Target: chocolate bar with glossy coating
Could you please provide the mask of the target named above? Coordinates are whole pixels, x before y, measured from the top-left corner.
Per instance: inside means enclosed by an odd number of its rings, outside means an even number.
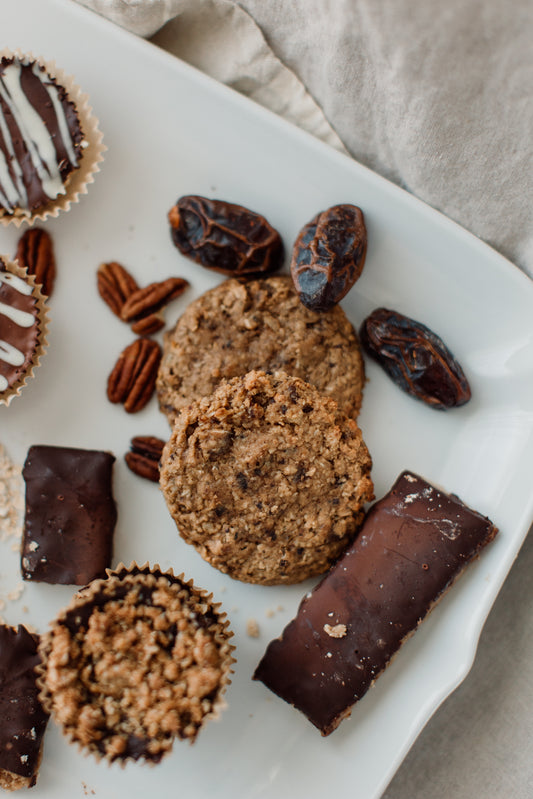
[[[21,787],[30,787],[35,784],[41,756],[42,741],[48,718],[39,701],[34,668],[41,662],[37,650],[38,638],[21,625],[17,629],[4,625],[0,626],[0,787],[9,790],[15,790]]]
[[[406,471],[401,474],[388,494],[370,509],[355,541],[315,589],[303,599],[296,617],[285,629],[281,637],[271,642],[253,675],[275,693],[304,713],[324,736],[331,733],[382,672],[407,636],[414,631],[438,599],[463,569],[495,535],[497,530],[490,520],[465,505],[458,497],[444,493],[414,473]]]
[[[21,564],[23,579],[57,584],[84,585],[98,577],[103,577],[111,562],[113,537],[117,514],[112,492],[112,469],[115,457],[108,452],[51,446],[31,446],[23,468],[23,475],[26,485],[26,506]]]

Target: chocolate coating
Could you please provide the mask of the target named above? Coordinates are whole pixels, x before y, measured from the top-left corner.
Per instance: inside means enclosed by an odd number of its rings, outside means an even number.
[[[24,579],[42,582],[78,585],[84,585],[97,577],[105,577],[105,570],[110,564],[112,553],[112,541],[117,514],[112,492],[112,468],[115,458],[109,453],[98,451],[47,446],[34,446],[29,449],[23,471],[26,487],[26,509],[22,550],[22,574]]]
[[[38,637],[31,635],[21,624],[17,629],[0,624],[0,769],[22,777],[31,779],[31,785],[35,784],[39,764],[41,745],[48,718],[38,699],[38,689],[35,682],[34,668],[40,661],[37,651]]]
[[[325,736],[332,732],[385,668],[406,637],[417,627],[439,597],[463,569],[498,532],[489,519],[470,509],[455,496],[445,494],[415,474],[405,471],[399,477],[390,492],[370,509],[356,540],[316,588],[304,598],[295,619],[285,628],[281,638],[271,642],[253,676],[302,712]]]
[[[23,294],[12,285],[0,279],[0,374],[7,382],[8,388],[14,385],[26,372],[36,349],[39,334],[36,301],[33,294]],[[11,309],[32,315],[35,319],[34,324],[27,326],[20,325],[11,315]],[[4,346],[16,348],[23,356],[22,363],[10,363],[11,359],[4,356],[2,351]],[[6,266],[5,262],[0,258],[0,273],[7,275],[11,272]],[[5,386],[5,382],[0,379],[0,396],[2,392],[1,383]]]

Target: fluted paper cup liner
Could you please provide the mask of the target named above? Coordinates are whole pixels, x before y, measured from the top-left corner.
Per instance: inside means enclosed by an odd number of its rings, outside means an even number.
[[[89,98],[75,82],[73,77],[69,76],[52,61],[18,50],[2,49],[0,53],[0,58],[15,59],[31,63],[36,62],[60,86],[64,88],[70,101],[74,103],[83,137],[81,144],[82,150],[77,167],[73,169],[64,181],[64,193],[50,199],[44,204],[33,210],[27,210],[17,207],[11,212],[0,208],[0,223],[4,225],[14,224],[17,228],[24,224],[32,225],[38,221],[43,221],[50,217],[57,217],[60,212],[69,210],[70,206],[78,201],[81,196],[87,193],[89,184],[94,182],[95,174],[99,171],[104,152],[106,148],[103,143],[103,136],[99,128],[99,123],[89,103]]]
[[[42,637],[39,650],[41,658],[37,681],[43,706],[61,726],[68,738],[82,750],[110,763],[141,759],[151,764],[158,763],[170,750],[176,737],[193,742],[207,720],[217,718],[226,705],[223,695],[231,680],[234,647],[228,642],[232,636],[226,616],[208,593],[171,570],[164,572],[156,566],[132,564],[128,567],[121,563],[115,570],[107,570],[107,578],[96,580],[79,591]]]
[[[35,302],[35,313],[37,329],[37,339],[29,362],[15,382],[9,383],[7,387],[3,387],[2,363],[4,359],[12,358],[12,347],[14,342],[4,340],[0,331],[0,405],[8,406],[13,399],[20,394],[26,384],[34,375],[34,371],[39,365],[47,347],[48,317],[47,298],[42,292],[33,275],[28,274],[27,269],[21,266],[16,262],[12,262],[5,256],[0,256],[0,264],[6,267],[8,273],[21,280],[31,288],[31,295]],[[0,317],[10,314],[9,306],[2,307],[0,302]]]

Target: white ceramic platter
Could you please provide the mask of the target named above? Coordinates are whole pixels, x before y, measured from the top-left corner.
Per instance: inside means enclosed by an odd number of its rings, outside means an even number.
[[[3,0],[0,13],[3,45],[51,57],[88,92],[109,146],[104,165],[88,195],[71,211],[47,225],[56,243],[59,277],[51,305],[50,349],[34,380],[9,408],[0,407],[0,438],[14,459],[22,463],[29,444],[42,443],[109,449],[116,453],[115,492],[120,512],[115,541],[115,561],[148,560],[184,572],[222,601],[234,630],[238,661],[224,716],[204,729],[195,746],[177,743],[172,754],[155,769],[132,764],[124,770],[97,764],[66,743],[53,722],[49,726],[35,799],[71,799],[95,793],[98,798],[172,796],[304,799],[327,794],[362,799],[378,798],[430,715],[468,673],[484,621],[533,518],[533,284],[517,269],[467,232],[383,179],[161,51],[66,0]],[[340,202],[352,202],[365,209],[370,247],[363,275],[343,304],[355,327],[376,306],[390,306],[431,326],[448,343],[470,378],[474,399],[461,409],[437,413],[403,394],[372,362],[367,365],[368,380],[360,423],[373,457],[376,496],[384,495],[402,468],[412,468],[492,518],[501,531],[497,539],[457,583],[341,727],[326,740],[303,717],[250,677],[269,640],[279,634],[310,584],[279,589],[238,584],[214,570],[179,539],[157,487],[133,476],[121,459],[133,434],[166,435],[169,430],[155,403],[133,417],[106,401],[106,378],[119,352],[133,338],[129,328],[115,318],[96,294],[95,268],[101,261],[121,260],[143,284],[175,274],[189,278],[192,288],[166,311],[171,324],[190,301],[221,279],[182,258],[170,241],[166,213],[178,196],[190,193],[218,196],[261,212],[279,229],[289,249],[298,231],[317,211]],[[28,622],[43,630],[75,589],[31,583],[2,613],[8,623]],[[2,543],[0,593],[3,598],[19,583],[18,555]],[[13,254],[18,235],[15,229],[0,229],[0,252]],[[259,623],[260,638],[246,636],[246,621],[253,618]]]

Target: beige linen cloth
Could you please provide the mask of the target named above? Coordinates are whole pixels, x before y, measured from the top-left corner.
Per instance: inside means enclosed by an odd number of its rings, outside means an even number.
[[[143,36],[282,115],[410,191],[479,236],[533,277],[533,0],[253,0],[78,0],[119,24]],[[529,535],[487,621],[471,674],[428,723],[385,793],[385,799],[533,799],[533,536]]]

